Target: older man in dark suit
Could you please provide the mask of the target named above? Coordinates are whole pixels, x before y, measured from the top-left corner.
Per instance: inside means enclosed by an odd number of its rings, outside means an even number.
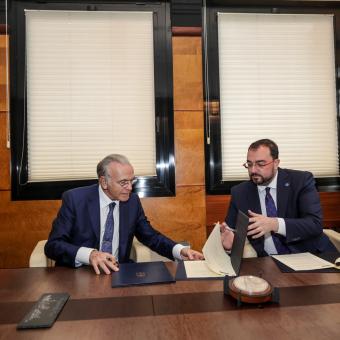
[[[134,235],[139,241],[158,253],[170,259],[185,259],[194,260],[203,258],[202,254],[176,243],[152,228],[145,215],[138,196],[132,192],[132,186],[135,181],[133,168],[125,156],[113,154],[106,157],[97,165],[97,172],[99,184],[69,190],[63,194],[62,204],[57,217],[53,222],[52,229],[45,247],[45,254],[56,261],[57,265],[76,267],[83,265],[92,265],[96,273],[100,275],[100,269],[107,274],[119,270],[118,261],[122,263],[128,262]]]
[[[276,143],[268,139],[263,139],[252,143],[249,147],[244,167],[248,170],[250,180],[233,187],[231,191],[231,201],[226,220],[221,229],[222,235],[222,242],[225,249],[230,249],[233,242],[233,232],[226,227],[235,228],[237,211],[241,210],[249,215],[248,239],[259,257],[274,254],[283,254],[305,252],[311,252],[316,253],[337,250],[323,232],[322,221],[322,213],[319,196],[315,186],[315,182],[313,176],[310,172],[284,169],[279,168],[279,152]]]

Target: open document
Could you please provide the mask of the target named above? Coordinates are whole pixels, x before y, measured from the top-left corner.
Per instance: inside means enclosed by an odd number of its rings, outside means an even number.
[[[249,218],[239,210],[236,225],[236,230],[234,235],[234,239],[231,256],[224,250],[221,240],[220,228],[220,224],[217,223],[208,238],[202,251],[206,260],[200,261],[184,261],[184,264],[187,278],[201,278],[231,276],[235,276],[239,273],[243,252],[249,219]]]
[[[220,224],[218,222],[214,228],[206,242],[204,246],[202,251],[206,260],[196,261],[185,261],[184,264],[186,272],[187,278],[215,277],[224,276],[226,275],[231,276],[235,276],[236,274],[232,266],[230,257],[225,251],[222,245],[221,238],[220,228]]]
[[[272,257],[292,269],[296,271],[316,270],[320,269],[329,268],[340,268],[334,264],[318,257],[308,252],[303,253],[283,255],[272,255]]]

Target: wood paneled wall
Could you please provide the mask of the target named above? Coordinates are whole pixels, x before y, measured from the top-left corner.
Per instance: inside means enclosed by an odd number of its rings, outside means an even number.
[[[206,222],[204,162],[204,131],[202,79],[202,60],[201,37],[173,37],[173,64],[175,140],[176,175],[176,197],[170,198],[146,198],[142,199],[143,206],[148,217],[154,225],[177,241],[188,240],[194,249],[201,249],[206,239]]]
[[[8,43],[8,39],[6,35],[0,33],[0,268],[5,268],[24,267],[28,265],[29,256],[37,241],[47,237],[52,221],[58,210],[60,203],[59,201],[11,201],[10,172],[10,150],[7,145],[7,141],[9,133],[8,93],[6,57]]]
[[[205,196],[204,159],[204,132],[202,80],[202,59],[201,40],[200,36],[174,36],[173,41],[174,106],[175,132],[176,186],[176,197],[162,198],[143,198],[142,201],[146,214],[154,227],[177,241],[185,240],[190,242],[195,249],[201,249],[205,241],[208,225],[208,233],[213,224],[224,219],[231,197],[227,195]],[[0,35],[0,268],[7,268],[24,267],[28,265],[29,256],[37,241],[47,238],[52,222],[60,206],[61,201],[11,201],[10,180],[10,151],[6,145],[8,129],[8,119],[6,89],[6,35]],[[324,216],[324,226],[329,227],[340,227],[340,193],[320,193]]]
[[[6,63],[8,55],[7,52],[7,47],[9,42],[7,36],[0,34],[0,190],[9,190],[10,188],[9,157],[10,153],[7,147],[8,132],[9,126],[8,99],[7,101],[8,91],[7,68]]]
[[[176,197],[162,198],[143,198],[142,201],[146,214],[154,227],[177,241],[186,240],[196,249],[201,249],[206,239],[206,211],[204,169],[202,76],[201,41],[200,37],[173,37],[174,102],[176,175]],[[10,151],[6,146],[8,118],[7,109],[5,65],[6,39],[5,35],[0,35],[0,164],[1,168],[0,177],[0,268],[11,268],[28,266],[29,256],[38,240],[46,239],[50,230],[52,221],[56,215],[61,203],[60,201],[11,201],[10,180]]]

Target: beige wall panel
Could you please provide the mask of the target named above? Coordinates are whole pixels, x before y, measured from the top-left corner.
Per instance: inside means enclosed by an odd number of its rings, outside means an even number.
[[[2,111],[6,111],[8,110],[7,103],[7,95],[6,97],[7,91],[7,77],[6,56],[6,48],[8,40],[6,35],[0,35],[0,112]]]
[[[192,247],[200,251],[206,239],[205,216],[205,188],[202,186],[196,186],[194,187],[187,187],[177,188],[176,197],[162,198],[143,198],[142,201],[145,213],[153,226],[160,231],[176,241],[180,241],[184,240],[189,241]]]
[[[203,111],[175,111],[175,130],[178,129],[193,129],[202,130],[203,132],[204,126],[204,120]],[[200,143],[203,147],[203,140],[201,140]]]
[[[203,136],[203,131],[195,129],[177,129],[176,132],[176,141],[175,145],[177,150],[181,149],[181,152],[176,153],[176,185],[179,186],[195,185],[199,185],[203,186],[205,181],[203,163],[204,165],[204,152],[201,143]]]
[[[175,145],[176,167],[176,186],[195,185],[204,185],[205,178],[204,175],[204,148],[203,141],[204,137],[203,126],[203,115],[202,111],[188,111],[184,112],[175,111]]]
[[[10,188],[10,149],[7,148],[7,113],[3,112],[0,112],[0,190],[9,190]]]
[[[61,201],[11,201],[10,195],[10,191],[0,191],[0,255],[0,268],[24,267],[28,266],[29,256],[35,245],[40,239],[46,239],[51,228],[51,224],[56,215],[60,205]]]
[[[183,111],[188,110],[203,110],[203,93],[202,70],[202,62],[201,37],[173,37],[173,69],[174,77],[173,75],[174,97],[174,109]]]
[[[7,78],[6,55],[6,51],[8,40],[7,35],[0,35],[0,190],[10,190],[10,151],[7,147],[7,140],[9,125],[8,118],[7,85]]]
[[[0,83],[0,112],[6,112],[7,108],[7,103],[6,98],[7,100],[6,91],[6,85]]]

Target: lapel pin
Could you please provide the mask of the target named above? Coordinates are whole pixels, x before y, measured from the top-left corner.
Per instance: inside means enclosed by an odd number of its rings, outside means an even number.
[[[289,181],[288,183],[287,181],[284,185],[285,187],[289,187],[290,185]]]

